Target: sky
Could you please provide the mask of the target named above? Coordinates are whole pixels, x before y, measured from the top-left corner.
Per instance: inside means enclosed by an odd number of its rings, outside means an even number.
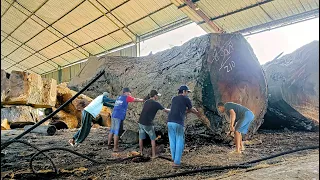
[[[311,42],[315,40],[319,40],[319,18],[314,19],[287,26],[272,30],[248,36],[245,37],[252,47],[260,63],[263,64],[274,59],[278,55],[283,52],[286,54],[290,53],[302,46]],[[194,23],[190,24],[172,31],[147,40],[141,43],[140,50],[140,55],[144,56],[148,55],[152,50],[153,55],[157,52],[165,50],[173,47],[174,46],[179,46],[191,39],[203,35],[207,33]]]

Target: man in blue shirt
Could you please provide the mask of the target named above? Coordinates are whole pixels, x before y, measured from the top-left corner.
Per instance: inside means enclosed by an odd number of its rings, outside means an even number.
[[[182,85],[178,90],[178,96],[173,97],[172,100],[170,111],[168,117],[168,132],[169,138],[170,148],[172,159],[174,162],[172,166],[175,168],[180,167],[180,164],[182,155],[184,148],[184,123],[186,115],[186,112],[191,112],[195,114],[200,118],[201,118],[199,113],[192,105],[191,101],[187,95],[191,92],[187,85]]]
[[[115,100],[108,98],[108,94],[109,93],[105,92],[101,95],[100,95],[93,100],[87,107],[86,106],[82,112],[82,114],[81,127],[73,137],[73,138],[69,140],[69,144],[72,146],[78,145],[78,144],[83,142],[90,132],[92,120],[96,118],[99,114],[102,109],[103,106],[113,107],[113,105],[108,103],[115,103]]]
[[[120,97],[119,95],[117,99],[115,102],[115,103],[111,118],[111,126],[110,131],[108,137],[108,148],[112,148],[111,143],[111,141],[114,134],[114,145],[113,150],[114,152],[118,152],[119,150],[118,146],[119,138],[119,134],[120,126],[122,122],[125,118],[129,102],[141,102],[145,101],[143,99],[135,98],[131,96],[131,92],[129,88],[123,88],[123,93]]]

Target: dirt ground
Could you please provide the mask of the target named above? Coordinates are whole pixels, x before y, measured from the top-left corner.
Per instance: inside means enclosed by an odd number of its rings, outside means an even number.
[[[264,131],[260,131],[247,143],[245,151],[241,156],[230,154],[232,147],[227,144],[215,143],[196,135],[186,138],[193,140],[187,142],[182,161],[183,168],[179,169],[172,169],[170,161],[164,159],[158,158],[144,162],[134,162],[130,160],[119,163],[95,164],[85,159],[64,151],[51,151],[47,153],[53,160],[59,169],[61,169],[61,175],[55,176],[49,174],[39,176],[38,179],[66,179],[70,180],[81,179],[139,179],[149,177],[161,176],[196,169],[203,166],[222,166],[241,163],[260,158],[269,156],[281,152],[303,147],[319,145],[319,132]],[[191,174],[187,176],[172,178],[169,179],[221,179],[225,180],[233,178],[240,179],[319,179],[319,149],[303,151],[283,156],[262,162],[258,165],[252,168],[246,169],[239,169]],[[108,158],[127,157],[129,152],[138,151],[138,145],[120,144],[124,151],[118,153],[114,153],[107,148],[107,139],[108,131],[105,127],[104,128],[92,129],[87,139],[82,143],[80,147],[73,148],[68,144],[68,140],[77,130],[60,130],[53,136],[45,136],[34,134],[28,134],[22,138],[32,144],[37,146],[42,149],[52,147],[63,147],[68,148],[97,160],[104,161]],[[1,152],[5,154],[1,159],[1,179],[35,179],[29,168],[29,161],[31,157],[36,151],[29,147],[18,143],[14,143]],[[51,169],[50,163],[43,156],[39,156],[34,163],[36,169],[46,173],[45,169]],[[12,138],[23,131],[11,130],[9,131],[1,131],[1,141],[3,142],[9,138]],[[167,144],[159,146],[158,150],[161,155],[166,157],[170,157],[170,151]],[[146,148],[146,153],[150,153],[150,148]]]

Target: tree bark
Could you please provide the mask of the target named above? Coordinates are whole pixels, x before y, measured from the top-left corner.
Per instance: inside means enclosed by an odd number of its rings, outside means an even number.
[[[29,106],[11,106],[9,107],[1,108],[1,122],[5,119],[7,119],[10,124],[13,123],[19,123],[30,122],[35,123],[40,120],[36,109],[33,108]]]
[[[3,86],[1,91],[2,95],[1,103],[4,105],[29,105],[38,108],[46,108],[53,107],[56,102],[56,88],[57,84],[55,79],[42,79],[40,75],[36,74],[17,71],[12,71],[8,80],[4,77],[6,77],[5,72],[1,75],[2,80],[4,80],[1,85]]]
[[[9,80],[8,75],[10,74],[6,73],[2,68],[1,71],[1,105],[4,102],[9,89]]]
[[[43,86],[42,91],[41,95],[42,94],[40,103],[32,105],[35,107],[38,108],[47,108],[54,107],[56,103],[57,95],[57,81],[54,79],[52,79],[42,78]]]
[[[116,98],[120,94],[123,87],[127,87],[131,88],[133,97],[143,98],[153,89],[157,89],[162,95],[159,101],[165,107],[170,108],[172,97],[177,94],[179,86],[185,84],[193,91],[189,96],[194,106],[199,110],[210,120],[202,122],[193,114],[187,115],[185,126],[196,128],[205,128],[204,124],[206,124],[206,131],[211,134],[214,138],[223,140],[230,139],[227,135],[229,128],[229,118],[219,114],[216,105],[219,101],[226,102],[230,101],[242,104],[252,110],[255,115],[255,119],[250,129],[249,135],[252,135],[259,127],[263,121],[263,117],[266,110],[267,99],[266,82],[262,69],[250,46],[241,34],[209,34],[201,37],[192,39],[181,46],[167,50],[148,56],[135,58],[131,57],[114,57],[102,56],[98,58],[91,58],[86,64],[79,75],[71,80],[68,86],[72,89],[79,90],[93,77],[102,69],[106,71],[105,75],[89,88],[84,94],[94,97],[105,91],[109,92],[112,98]],[[125,129],[137,130],[137,122],[144,103],[130,103],[129,108],[124,125]],[[155,119],[156,129],[160,129],[162,132],[166,131],[167,114],[163,112],[159,112]]]
[[[265,64],[263,67],[266,71],[266,75],[269,88],[269,101],[268,110],[265,116],[265,122],[262,127],[268,129],[281,129],[285,128],[297,130],[318,131],[319,129],[319,41],[315,41],[306,45],[289,54]]]

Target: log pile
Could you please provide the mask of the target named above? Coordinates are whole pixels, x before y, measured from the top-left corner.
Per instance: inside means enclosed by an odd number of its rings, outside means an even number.
[[[268,129],[281,129],[285,128],[297,130],[318,131],[319,129],[319,41],[314,41],[298,49],[290,54],[284,56],[263,65],[267,78],[269,93],[269,97],[268,110],[265,116],[265,122],[262,127]]]
[[[37,74],[30,73],[18,71],[12,71],[10,75],[3,70],[1,70],[1,102],[2,105],[28,105],[39,108],[44,108],[53,107],[56,102],[56,91],[57,84],[56,80],[52,79],[46,79]],[[10,76],[9,79],[6,77]]]
[[[209,34],[198,38],[194,38],[181,46],[177,47],[144,57],[113,57],[103,56],[89,59],[79,76],[73,78],[68,85],[71,89],[79,90],[87,84],[100,70],[104,69],[106,73],[91,87],[83,94],[94,97],[105,91],[109,92],[112,98],[116,98],[120,94],[123,87],[131,87],[133,97],[144,98],[151,89],[156,89],[163,94],[159,101],[163,106],[170,108],[171,98],[177,94],[178,87],[183,84],[187,84],[193,91],[189,96],[197,109],[204,113],[204,116],[208,118],[210,122],[200,122],[198,118],[192,114],[188,115],[186,121],[186,127],[197,127],[205,129],[205,133],[211,134],[216,139],[226,140],[229,129],[229,119],[225,116],[218,113],[216,105],[219,101],[227,102],[231,101],[242,104],[252,110],[256,116],[253,124],[250,128],[249,136],[251,135],[259,128],[263,121],[263,117],[266,111],[267,105],[267,100],[266,81],[261,67],[250,46],[243,36],[239,34]],[[139,118],[140,113],[142,109],[142,103],[130,103],[124,126],[125,129],[137,130],[137,126],[136,122]],[[166,131],[166,127],[167,113],[160,113],[156,116],[155,125],[162,131]]]
[[[22,127],[27,124],[33,124],[39,121],[39,114],[36,108],[56,109],[77,93],[74,91],[68,88],[66,82],[58,85],[56,80],[43,78],[39,75],[20,71],[12,71],[10,75],[3,70],[1,70],[1,103],[2,107],[1,112],[1,122],[6,119],[7,123],[16,127]],[[80,127],[82,111],[92,100],[90,97],[81,94],[62,110],[53,117],[50,122],[45,122],[46,125],[63,123],[70,129]],[[110,127],[110,117],[111,109],[104,107],[101,113],[101,119],[100,125]]]
[[[93,99],[83,94],[81,94],[69,104],[53,117],[53,121],[55,121],[59,120],[65,122],[69,129],[76,128],[81,126],[82,111]],[[62,83],[57,86],[57,100],[54,110],[60,106],[68,100],[77,93],[76,91],[72,90],[67,87],[67,83]],[[102,126],[106,126],[109,127],[111,126],[110,121],[111,121],[110,117],[111,111],[109,108],[105,107],[104,106],[100,113],[102,120],[99,124]]]

